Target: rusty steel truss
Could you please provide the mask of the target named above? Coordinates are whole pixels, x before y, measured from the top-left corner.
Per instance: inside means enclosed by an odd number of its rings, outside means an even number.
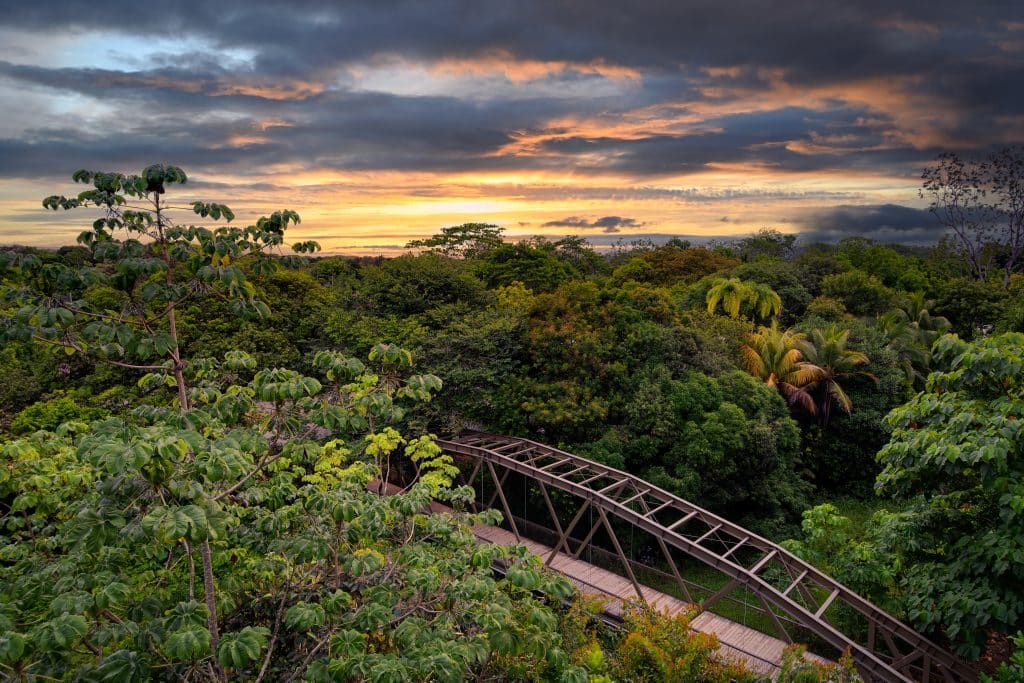
[[[655,542],[683,597],[708,609],[737,589],[745,589],[759,601],[780,639],[792,643],[795,631],[812,634],[839,654],[848,651],[864,681],[943,682],[977,681],[977,674],[961,660],[809,564],[774,543],[628,473],[525,439],[470,431],[454,439],[436,441],[448,453],[470,459],[469,484],[485,476],[492,485],[486,500],[480,490],[479,505],[499,509],[517,539],[523,536],[509,503],[514,493],[505,489],[511,473],[516,473],[540,491],[556,539],[546,560],[549,564],[559,552],[578,558],[601,530],[640,599],[644,599],[634,562],[626,556],[614,526],[626,524],[649,535]],[[699,602],[691,597],[692,582],[685,580],[678,556],[708,564],[727,578],[725,585]],[[570,494],[580,505],[572,518],[564,525],[552,500],[552,490]],[[851,622],[851,614],[862,625],[857,635],[842,632],[840,624]]]

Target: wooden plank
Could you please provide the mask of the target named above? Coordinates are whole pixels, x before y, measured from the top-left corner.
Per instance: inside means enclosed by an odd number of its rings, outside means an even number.
[[[636,598],[637,592],[636,585],[624,577],[561,552],[555,552],[547,545],[521,537],[503,528],[477,524],[472,530],[479,541],[499,545],[524,545],[532,554],[543,556],[552,555],[551,567],[561,573],[582,593],[610,598],[605,605],[606,614],[622,617],[624,601]],[[778,673],[785,642],[710,612],[702,612],[691,621],[691,629],[716,635],[720,644],[720,655],[740,661],[753,671],[770,677]],[[691,603],[640,584],[641,594],[648,604],[667,614],[674,615],[694,609]],[[438,503],[432,503],[430,509],[440,513],[451,513],[450,509]],[[810,658],[826,663],[826,659],[808,654]]]
[[[778,672],[785,642],[710,612],[703,612],[691,621],[691,627],[698,631],[714,634],[719,639],[722,653],[740,660],[754,671],[770,676]],[[618,601],[635,597],[637,593],[630,581],[614,573],[558,552],[551,566],[561,572],[582,592],[594,595],[602,595]],[[691,609],[692,605],[673,596],[642,586],[644,595],[649,603],[670,614],[678,614]],[[504,529],[486,526],[476,526],[473,533],[486,542],[502,544],[516,544],[516,539],[512,533]],[[532,552],[543,555],[550,553],[551,549],[540,543],[523,541]],[[606,605],[609,613],[619,617],[622,613],[621,602]],[[828,660],[812,655],[807,655],[826,664]]]

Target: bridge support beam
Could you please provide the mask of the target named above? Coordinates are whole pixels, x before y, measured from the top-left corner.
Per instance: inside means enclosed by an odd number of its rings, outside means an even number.
[[[775,544],[681,498],[619,470],[528,440],[473,432],[456,440],[437,440],[445,452],[474,459],[472,480],[484,465],[496,487],[487,504],[488,508],[498,501],[517,539],[522,539],[503,487],[513,471],[539,486],[558,539],[547,560],[548,565],[563,548],[577,560],[593,541],[597,529],[603,527],[638,596],[644,597],[643,589],[616,535],[611,519],[622,520],[652,537],[656,541],[684,595],[690,600],[690,593],[672,555],[674,551],[712,567],[729,579],[724,587],[703,601],[707,608],[741,585],[754,594],[780,634],[787,640],[793,640],[782,621],[808,631],[840,652],[849,650],[864,681],[974,683],[978,675],[965,663],[815,568]],[[867,625],[867,634],[844,633],[826,619],[826,612],[835,604],[862,616]],[[583,501],[569,525],[563,529],[549,491],[549,486]],[[574,548],[573,533],[586,514],[596,511],[601,525],[592,523],[585,538]],[[772,583],[780,574],[788,578],[780,588]],[[667,526],[658,519],[676,519]],[[815,597],[815,591],[823,591],[821,600]]]

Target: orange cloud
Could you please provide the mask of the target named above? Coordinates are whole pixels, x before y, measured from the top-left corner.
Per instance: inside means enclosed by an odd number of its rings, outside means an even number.
[[[483,55],[469,59],[447,58],[435,61],[427,65],[427,70],[432,73],[457,76],[466,75],[488,76],[499,73],[513,83],[523,83],[571,71],[581,74],[593,74],[609,79],[638,81],[642,80],[641,72],[628,67],[612,64],[602,60],[595,60],[587,62],[526,60],[518,58],[505,50],[494,50]]]

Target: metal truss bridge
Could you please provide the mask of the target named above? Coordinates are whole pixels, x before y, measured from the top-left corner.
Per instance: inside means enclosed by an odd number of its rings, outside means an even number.
[[[809,643],[816,652],[837,658],[847,651],[865,682],[976,682],[977,674],[958,658],[782,547],[633,475],[526,439],[470,431],[454,439],[437,439],[438,445],[457,460],[468,484],[476,488],[478,506],[499,509],[515,542],[540,541],[531,545],[545,553],[545,563],[564,572],[565,560],[589,561],[617,571],[601,575],[622,577],[645,604],[654,591],[644,581],[672,590],[686,602],[699,605],[707,614],[733,603],[733,609],[755,610],[762,625],[781,641]],[[706,576],[710,567],[721,580],[713,589],[686,578],[696,570]],[[639,534],[644,555],[638,560],[631,556]]]

